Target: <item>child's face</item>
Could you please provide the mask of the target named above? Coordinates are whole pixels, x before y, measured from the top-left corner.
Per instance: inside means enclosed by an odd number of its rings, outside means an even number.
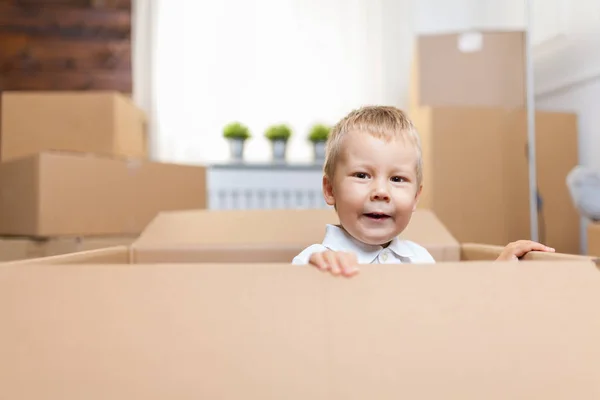
[[[351,235],[364,243],[375,245],[384,245],[402,232],[407,226],[416,207],[421,190],[417,183],[416,169],[417,161],[417,153],[415,147],[409,142],[403,139],[393,139],[388,142],[363,132],[350,132],[342,144],[343,148],[336,166],[333,180],[323,178],[323,189],[326,202],[330,205],[335,205],[342,227]]]

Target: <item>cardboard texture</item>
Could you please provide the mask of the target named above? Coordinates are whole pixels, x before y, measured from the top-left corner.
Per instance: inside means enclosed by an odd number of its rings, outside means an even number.
[[[333,209],[318,210],[234,210],[220,211],[198,210],[162,213],[157,216],[133,245],[136,262],[168,262],[176,257],[179,262],[186,253],[193,261],[198,262],[198,253],[202,255],[202,262],[243,262],[251,258],[261,262],[273,262],[290,261],[309,245],[322,242],[326,224],[335,224],[340,223]],[[403,232],[402,237],[416,242],[427,248],[436,259],[451,260],[459,260],[460,254],[459,244],[434,214],[427,210],[420,210],[415,212],[408,228]]]
[[[125,246],[129,245],[135,241],[136,237],[130,236],[124,237],[82,237],[41,239],[23,238],[9,238],[11,237],[0,238],[0,262],[20,260],[45,257],[80,252],[117,246]]]
[[[179,212],[164,212],[159,214],[131,246],[118,246],[105,249],[13,262],[12,264],[26,265],[33,262],[37,264],[66,264],[123,263],[129,264],[158,263],[289,263],[303,249],[311,244],[321,242],[326,223],[338,223],[334,210],[232,210],[220,211],[192,210]],[[469,243],[459,244],[432,212],[425,210],[417,210],[409,226],[401,236],[427,247],[437,262],[495,260],[505,247]],[[596,262],[597,258],[557,253],[532,252],[526,255],[522,260],[569,261],[591,261]]]
[[[109,91],[49,92],[41,91],[2,92],[1,126],[2,138],[0,158],[3,162],[48,150],[71,151],[143,159],[147,157],[146,121],[143,111],[134,105],[131,99],[117,92]]]
[[[526,101],[525,33],[520,31],[470,31],[450,34],[420,35],[416,40],[409,99],[411,109],[421,106],[441,107],[446,106],[471,106],[516,108],[524,106]]]
[[[560,400],[600,398],[598,375],[600,368],[600,274],[593,264],[586,262],[531,262],[526,267],[513,263],[472,262],[425,266],[415,265],[366,267],[356,279],[335,278],[312,269],[277,264],[207,265],[140,265],[133,268],[105,265],[70,266],[48,265],[0,266],[0,314],[3,319],[0,372],[0,398],[15,399],[136,399],[399,399],[537,399]]]
[[[71,253],[48,256],[38,258],[24,259],[4,262],[0,263],[0,266],[42,265],[78,265],[80,266],[94,264],[105,264],[126,266],[133,263],[130,256],[131,252],[130,248],[126,246],[114,246],[105,248],[81,251],[76,253]]]
[[[44,256],[51,256],[67,254],[119,246],[130,246],[137,238],[137,236],[120,236],[118,237],[73,237],[51,238],[42,242]]]
[[[587,254],[592,256],[596,256],[600,257],[600,223],[589,223],[587,226]]]
[[[60,236],[131,235],[138,235],[160,211],[169,210],[206,208],[206,170],[201,167],[107,158],[74,153],[44,152],[37,155],[2,163],[0,169],[0,234],[41,237]]]
[[[527,147],[527,116],[525,110],[509,110],[497,108],[437,107],[423,107],[411,111],[411,116],[421,136],[424,162],[424,187],[419,206],[432,210],[459,242],[473,242],[500,245],[530,237]],[[579,218],[565,183],[566,177],[578,160],[576,115],[567,113],[536,112],[536,142],[538,187],[542,202],[539,217],[540,241],[563,253],[580,253],[580,235]]]
[[[25,238],[0,238],[0,262],[3,262],[43,257],[46,255],[37,241]]]

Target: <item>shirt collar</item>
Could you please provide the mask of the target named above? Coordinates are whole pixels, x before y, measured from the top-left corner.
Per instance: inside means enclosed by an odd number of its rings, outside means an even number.
[[[361,242],[354,238],[339,226],[328,224],[326,227],[326,232],[322,244],[327,248],[334,251],[343,251],[355,253],[359,264],[368,264],[372,263],[383,249],[383,247],[378,245],[371,245]],[[411,260],[415,255],[414,250],[403,241],[396,236],[387,248],[401,258]]]

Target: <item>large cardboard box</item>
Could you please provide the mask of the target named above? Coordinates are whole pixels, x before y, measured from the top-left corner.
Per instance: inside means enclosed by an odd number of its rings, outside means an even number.
[[[0,399],[117,399],[132,398],[155,399],[372,399],[539,399],[560,400],[600,398],[598,375],[600,368],[600,273],[591,261],[546,262],[527,263],[451,262],[435,265],[387,265],[365,266],[359,276],[343,280],[309,268],[280,264],[141,264],[133,268],[105,264],[87,265],[0,265],[0,315],[2,319]]]
[[[2,163],[0,169],[0,234],[41,237],[58,236],[136,235],[161,211],[206,208],[206,172],[204,167],[137,161],[91,156],[73,153],[44,152],[36,155]]]
[[[43,91],[2,92],[1,111],[1,132],[0,159],[6,161],[48,150],[73,151],[136,158],[147,158],[146,120],[143,111],[134,105],[131,99],[120,93],[111,91],[80,91],[76,92],[60,91],[47,92]]]
[[[587,253],[588,255],[600,257],[600,223],[596,222],[592,222],[587,225]]]
[[[333,210],[190,210],[161,212],[130,246],[121,246],[25,261],[19,263],[64,264],[111,263],[121,264],[173,263],[290,263],[294,257],[311,244],[322,242],[326,224],[337,224],[339,220]],[[437,262],[495,260],[505,247],[475,243],[459,243],[430,210],[419,209],[415,213],[407,229],[401,234],[402,238],[413,241],[425,247]],[[568,254],[533,252],[525,256],[523,260],[580,261],[590,261],[596,258]]]
[[[435,107],[446,106],[472,106],[516,108],[524,106],[526,102],[525,33],[521,31],[468,31],[456,33],[419,35],[416,40],[410,87],[410,107],[429,106]]]
[[[419,206],[433,211],[460,242],[474,242],[501,245],[517,240],[530,238],[529,199],[527,148],[527,115],[525,110],[512,110],[497,108],[439,107],[422,107],[411,111],[411,116],[422,138],[424,165],[424,188]],[[580,252],[580,236],[579,217],[572,203],[566,184],[566,176],[577,163],[578,157],[576,115],[568,113],[538,112],[536,114],[536,142],[538,187],[541,200],[541,210],[539,214],[539,240],[561,252],[576,254]]]

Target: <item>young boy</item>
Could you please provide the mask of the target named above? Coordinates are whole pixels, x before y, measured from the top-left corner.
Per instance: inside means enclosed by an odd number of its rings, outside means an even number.
[[[399,239],[398,235],[406,228],[417,205],[422,189],[423,172],[420,139],[415,127],[405,114],[397,108],[384,106],[371,106],[352,111],[333,128],[328,141],[323,181],[323,192],[327,204],[334,206],[340,221],[340,226],[327,225],[325,237],[322,243],[309,246],[293,259],[292,264],[309,264],[336,275],[351,276],[358,272],[357,264],[386,263],[435,263],[434,259],[425,248],[413,242]],[[524,240],[508,244],[497,260],[516,260],[531,250],[554,252],[554,249],[535,242]]]

